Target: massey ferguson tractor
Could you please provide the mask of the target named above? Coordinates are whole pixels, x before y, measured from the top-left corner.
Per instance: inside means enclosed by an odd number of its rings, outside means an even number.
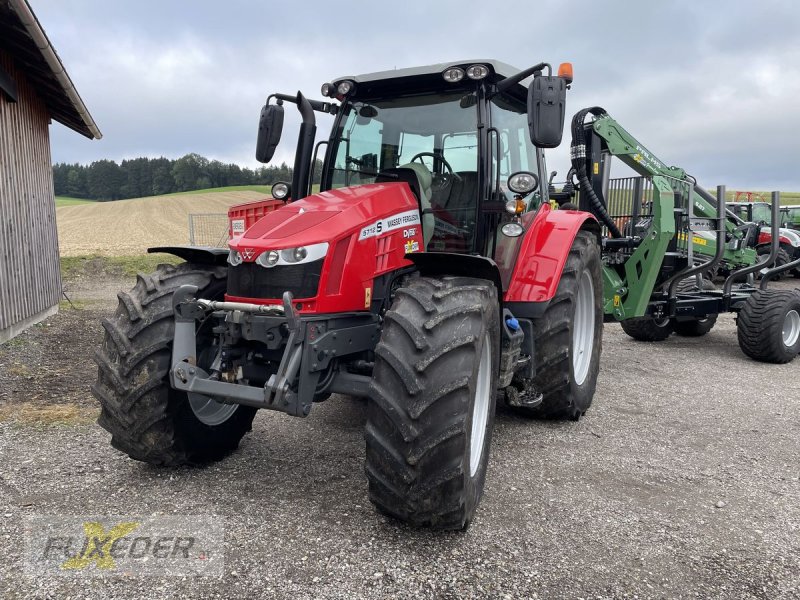
[[[524,415],[577,420],[591,405],[598,376],[603,320],[599,222],[588,212],[551,210],[540,174],[546,173],[542,149],[560,145],[571,67],[564,65],[556,76],[544,62],[522,71],[494,61],[469,61],[340,78],[321,86],[325,101],[308,100],[303,94],[269,96],[260,118],[256,158],[269,162],[281,137],[284,103],[295,104],[302,118],[291,184],[275,184],[273,195],[287,202],[232,239],[229,250],[183,247],[150,249],[175,254],[187,262],[139,277],[133,291],[121,294],[117,315],[103,323],[107,334],[98,356],[99,377],[93,391],[103,407],[99,423],[112,434],[112,445],[137,460],[160,465],[200,464],[221,459],[237,447],[259,408],[307,417],[316,403],[335,393],[367,397],[366,468],[370,497],[380,511],[412,524],[460,530],[470,523],[483,492],[497,393]],[[315,111],[336,116],[329,138],[315,146]],[[311,165],[321,147],[325,148],[321,192],[310,194]]]
[[[173,253],[186,261],[140,277],[130,293],[121,293],[116,316],[103,322],[106,338],[96,358],[100,373],[92,391],[103,406],[99,423],[112,434],[112,445],[137,460],[159,465],[201,464],[221,459],[236,448],[260,408],[302,417],[334,393],[367,398],[366,469],[370,499],[380,511],[411,524],[451,529],[465,528],[473,518],[483,490],[497,397],[524,416],[577,420],[590,408],[597,381],[604,320],[628,322],[642,340],[664,323],[700,331],[715,313],[730,310],[740,313],[740,343],[749,356],[769,362],[787,362],[800,352],[800,294],[757,289],[735,281],[775,260],[778,236],[763,264],[754,264],[755,252],[742,241],[748,231],[726,229],[724,200],[704,199],[703,210],[715,214],[696,217],[687,202],[696,192],[680,170],[666,170],[598,109],[579,112],[573,121],[572,157],[579,188],[577,204],[550,205],[543,149],[560,145],[572,66],[562,65],[555,76],[546,62],[521,71],[493,60],[475,60],[339,78],[322,86],[323,100],[273,93],[261,112],[256,155],[262,163],[271,160],[281,136],[285,103],[297,105],[301,120],[292,181],[273,185],[273,195],[285,204],[256,219],[232,221],[229,248],[161,247],[149,251]],[[626,202],[625,224],[611,217],[604,157],[620,155],[642,175],[619,196]],[[740,266],[720,293],[682,284],[724,259]],[[698,260],[693,255],[700,229],[716,232],[713,258]],[[315,144],[315,111],[336,117],[328,139]],[[311,194],[311,166],[324,147],[320,192]]]

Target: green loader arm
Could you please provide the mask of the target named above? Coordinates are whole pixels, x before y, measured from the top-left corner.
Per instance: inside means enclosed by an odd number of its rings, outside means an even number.
[[[648,234],[623,266],[624,274],[609,268],[605,268],[605,312],[620,320],[644,315],[652,295],[668,246],[676,235],[686,243],[687,233],[677,231],[674,213],[676,192],[691,189],[694,219],[717,219],[717,206],[701,195],[693,179],[681,168],[667,166],[612,118],[605,114],[595,118],[591,125],[595,134],[604,140],[609,152],[641,176],[651,179],[653,184],[653,220]],[[742,247],[743,231],[737,228],[742,222],[731,214],[725,221],[726,237],[734,243],[727,244],[722,262],[726,268],[731,269],[754,264],[757,258],[755,250]],[[695,232],[691,234],[692,253],[708,260],[716,254],[716,236]]]

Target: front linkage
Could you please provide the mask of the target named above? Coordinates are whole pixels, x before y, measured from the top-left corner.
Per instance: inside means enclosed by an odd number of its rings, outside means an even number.
[[[281,306],[195,299],[198,289],[187,284],[176,291],[173,298],[175,330],[170,375],[171,386],[175,389],[229,403],[274,410],[301,417],[309,415],[313,401],[332,393],[367,396],[370,377],[344,369],[345,363],[354,369],[368,370],[372,364],[365,360],[355,361],[356,356],[374,349],[380,337],[380,320],[373,313],[343,313],[332,315],[299,315],[294,308],[292,293],[284,292]],[[239,351],[243,343],[261,343],[267,351],[282,352],[277,370],[271,374],[263,386],[249,384],[247,374],[252,358],[252,351]],[[217,338],[216,353],[205,369],[200,366],[196,342],[196,325],[210,317],[218,323],[213,330]]]

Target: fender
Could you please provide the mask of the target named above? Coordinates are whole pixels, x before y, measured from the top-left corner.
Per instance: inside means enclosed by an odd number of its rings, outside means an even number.
[[[413,263],[422,275],[450,275],[470,277],[485,279],[493,282],[498,292],[498,300],[502,305],[502,296],[503,290],[500,272],[495,262],[489,258],[481,256],[441,252],[406,253],[405,258]]]
[[[799,233],[786,228],[779,228],[779,240],[780,244],[788,246],[794,249],[800,247],[800,235]],[[766,245],[770,244],[772,237],[772,233],[771,229],[767,227],[762,227],[759,233],[758,245]],[[793,252],[789,252],[791,256]]]
[[[164,253],[176,256],[190,263],[215,266],[226,266],[229,250],[225,248],[221,248],[201,246],[164,246],[162,247],[152,247],[147,249],[147,253]]]
[[[599,238],[600,228],[594,216],[586,212],[570,210],[552,210],[548,204],[543,204],[532,218],[532,222],[527,226],[505,295],[505,303],[546,303],[554,297],[574,239],[580,230],[589,230]]]

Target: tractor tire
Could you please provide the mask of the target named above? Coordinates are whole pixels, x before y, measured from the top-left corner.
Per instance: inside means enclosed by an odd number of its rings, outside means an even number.
[[[534,408],[517,408],[514,412],[536,418],[578,420],[590,407],[596,388],[602,344],[603,320],[600,252],[596,238],[590,231],[580,231],[574,240],[555,294],[541,317],[533,320],[535,377],[532,384],[543,396],[541,404]]]
[[[135,286],[129,293],[119,292],[119,306],[113,318],[102,320],[106,338],[94,356],[99,368],[97,382],[91,388],[102,408],[98,424],[112,434],[111,445],[136,460],[162,466],[197,465],[220,460],[235,449],[246,432],[250,430],[256,409],[239,405],[207,404],[202,415],[196,397],[191,403],[186,393],[171,388],[169,378],[174,327],[172,304],[173,293],[182,285],[198,286],[198,297],[213,299],[222,297],[226,287],[226,268],[183,263],[178,265],[160,265],[152,275],[139,275]],[[210,322],[198,328],[198,352],[202,360],[203,339],[210,340]]]
[[[366,470],[370,499],[381,512],[415,526],[425,526],[441,529],[465,529],[472,520],[483,492],[494,416],[499,364],[499,305],[496,286],[485,280],[462,277],[435,278],[411,276],[397,289],[390,309],[386,314],[380,342],[376,347],[366,426]]]
[[[634,340],[646,342],[658,342],[666,340],[674,331],[674,324],[672,319],[665,319],[658,321],[651,317],[642,317],[640,318],[634,318],[621,321],[621,325],[624,332]]]
[[[710,332],[713,328],[717,320],[718,314],[711,314],[703,317],[684,320],[673,319],[673,328],[675,333],[680,336],[687,337],[700,337]],[[679,283],[678,288],[678,292],[688,292],[697,291],[697,286],[695,278],[690,278]],[[703,290],[708,291],[717,289],[713,282],[704,278],[702,284]]]
[[[768,290],[756,290],[747,300],[739,312],[737,319],[738,342],[743,353],[758,361],[777,364],[783,364],[792,361],[800,352],[800,293],[796,290]]]
[[[774,267],[782,266],[792,261],[790,254],[783,248],[779,247]],[[760,256],[764,256],[769,254],[770,250],[769,246],[761,246],[757,248],[757,254]],[[788,272],[784,272],[773,278],[773,281],[779,281],[790,274]]]

